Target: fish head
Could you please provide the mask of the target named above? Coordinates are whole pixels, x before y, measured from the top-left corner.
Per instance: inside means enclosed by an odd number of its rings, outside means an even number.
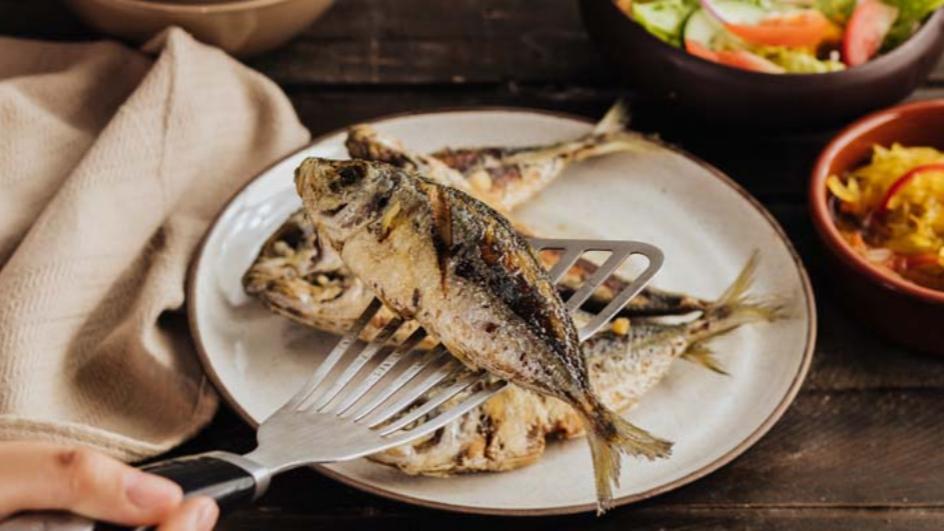
[[[387,165],[361,160],[333,160],[311,157],[304,160],[295,172],[296,188],[305,205],[308,216],[320,229],[338,237],[354,231],[380,216],[394,186]]]

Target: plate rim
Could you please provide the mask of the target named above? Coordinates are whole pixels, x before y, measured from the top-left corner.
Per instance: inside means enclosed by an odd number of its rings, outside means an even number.
[[[818,321],[814,294],[808,273],[792,242],[777,220],[761,203],[735,180],[711,164],[682,148],[655,137],[647,136],[647,140],[695,163],[735,192],[761,215],[785,245],[799,275],[808,316],[806,340],[802,360],[785,394],[764,421],[733,448],[709,463],[677,479],[642,492],[614,498],[610,508],[627,505],[655,497],[694,482],[718,470],[740,456],[761,439],[783,416],[798,394],[809,371],[816,344]],[[286,160],[348,130],[352,124],[335,129],[312,138],[307,144],[281,157],[258,172],[235,191],[219,209],[202,236],[187,271],[186,284],[186,307],[188,324],[199,361],[216,390],[241,418],[255,430],[259,426],[226,388],[211,364],[196,321],[196,273],[200,268],[209,235],[215,230],[223,214],[238,196],[261,177]],[[311,468],[332,479],[355,489],[395,501],[438,510],[467,514],[498,516],[523,516],[530,517],[568,515],[596,511],[596,503],[577,504],[553,507],[524,509],[477,507],[428,500],[377,487],[350,477],[319,464],[312,464]],[[589,125],[596,123],[589,118],[567,112],[516,106],[462,105],[385,114],[356,123],[375,124],[401,118],[462,112],[506,112],[520,114],[533,114],[576,121]]]

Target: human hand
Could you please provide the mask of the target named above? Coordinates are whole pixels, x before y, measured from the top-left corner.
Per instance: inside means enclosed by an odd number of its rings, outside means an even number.
[[[65,510],[95,519],[125,525],[157,525],[159,531],[203,531],[212,529],[218,517],[218,509],[212,498],[196,497],[184,500],[181,488],[170,480],[143,472],[90,449],[70,447],[46,442],[2,442],[0,446],[0,521],[19,511],[34,510]]]

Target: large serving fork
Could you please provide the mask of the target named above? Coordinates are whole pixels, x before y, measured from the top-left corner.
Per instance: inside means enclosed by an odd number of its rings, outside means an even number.
[[[469,412],[508,384],[482,371],[471,370],[452,357],[441,343],[421,352],[415,349],[427,338],[427,331],[401,318],[388,319],[367,343],[359,339],[384,306],[379,299],[373,299],[347,334],[342,337],[304,385],[258,427],[257,448],[246,455],[217,451],[163,461],[144,467],[147,471],[170,478],[180,484],[188,496],[205,494],[216,499],[223,511],[250,502],[265,492],[273,475],[304,465],[352,460],[401,445],[429,434]],[[553,251],[558,258],[547,274],[556,283],[588,252],[610,253],[583,284],[565,300],[567,309],[574,312],[633,255],[642,255],[648,265],[577,332],[582,342],[606,325],[645,286],[662,266],[663,253],[651,245],[630,241],[535,239],[528,240],[536,252]],[[65,529],[84,530],[96,528],[94,523],[75,517],[63,517],[54,526],[49,516],[28,515],[0,525],[0,529]],[[398,344],[392,342],[400,329],[416,328]]]

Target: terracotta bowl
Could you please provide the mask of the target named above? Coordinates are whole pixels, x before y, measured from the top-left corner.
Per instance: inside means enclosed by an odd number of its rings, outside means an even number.
[[[90,26],[102,32],[130,41],[143,42],[167,27],[174,25],[182,27],[202,41],[219,47],[234,55],[246,57],[270,50],[284,43],[305,29],[329,7],[335,0],[74,0],[65,0],[74,12]]]
[[[901,344],[927,352],[944,355],[944,292],[923,287],[868,262],[848,245],[837,230],[827,201],[828,195],[825,183],[829,175],[839,175],[869,161],[873,145],[889,145],[896,142],[906,145],[925,145],[944,150],[944,98],[901,105],[869,115],[850,125],[831,141],[821,154],[815,166],[810,183],[809,200],[814,224],[828,251],[828,258],[833,269],[835,284],[842,292],[844,299],[851,311],[881,334]]]
[[[899,101],[908,95],[923,81],[934,66],[944,46],[944,12],[938,11],[907,41],[895,49],[863,65],[840,72],[820,74],[768,74],[740,70],[704,60],[663,42],[628,17],[610,0],[579,0],[584,24],[601,51],[635,90],[679,108],[680,116],[714,123],[742,124],[751,128],[799,128],[832,125]]]

